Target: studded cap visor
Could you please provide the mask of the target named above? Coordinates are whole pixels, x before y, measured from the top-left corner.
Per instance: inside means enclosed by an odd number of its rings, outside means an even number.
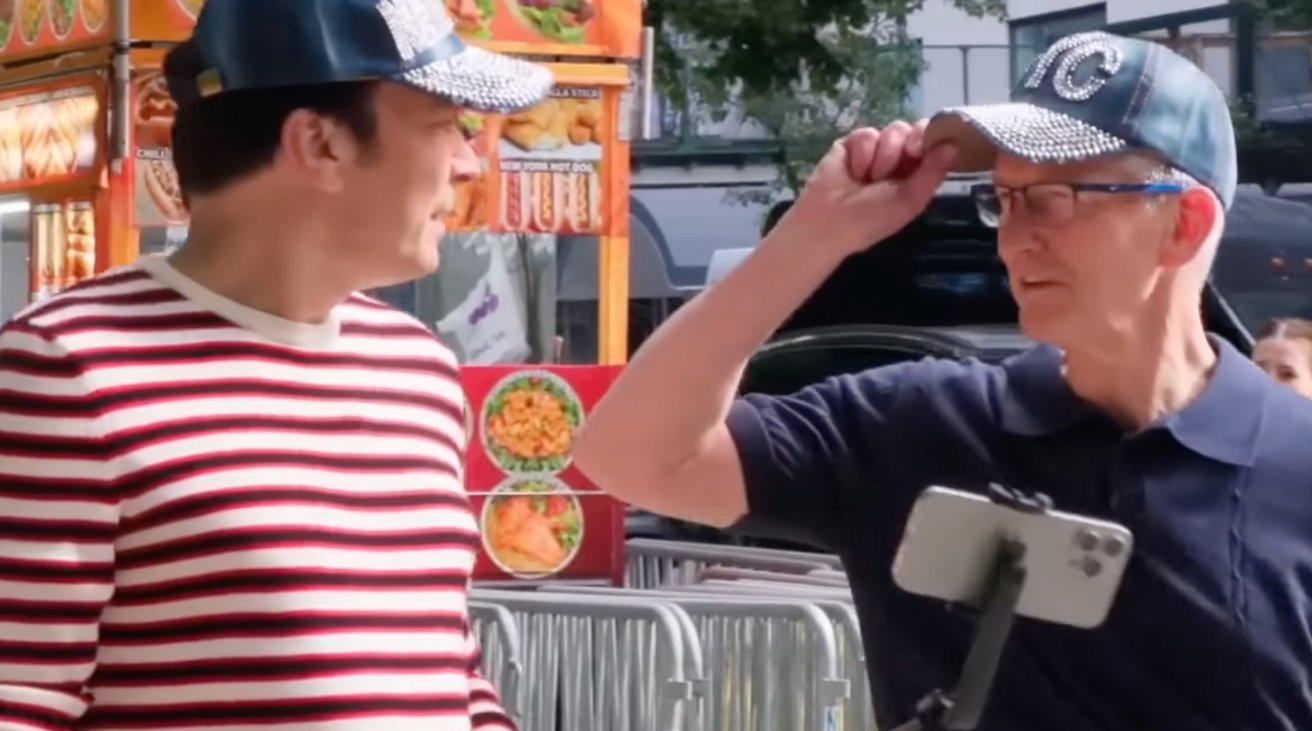
[[[197,55],[201,67],[196,77],[169,78],[170,89],[179,104],[233,90],[278,88],[364,80],[384,80],[402,84],[477,111],[510,112],[529,107],[547,97],[554,83],[551,74],[544,66],[466,45],[459,37],[442,1],[434,0],[226,0],[204,4],[190,39],[179,46]]]
[[[1227,207],[1232,202],[1237,182],[1237,161],[1233,128],[1226,99],[1215,83],[1192,63],[1157,43],[1096,32],[1075,34],[1059,40],[1029,67],[1008,103],[947,108],[934,115],[925,134],[928,148],[948,141],[958,145],[957,172],[979,172],[991,169],[999,150],[1034,163],[1069,163],[1129,150],[1149,150],[1212,189]]]
[[[1129,143],[1072,117],[1027,103],[1006,103],[944,110],[934,122],[932,135],[927,135],[927,142],[930,146],[946,139],[953,140],[959,149],[956,166],[957,172],[979,172],[991,169],[999,150],[1034,163],[1058,164],[1083,160],[1128,149]]]
[[[533,106],[549,94],[554,84],[551,74],[542,66],[468,46],[463,52],[449,59],[432,63],[406,72],[395,80],[418,89],[446,98],[461,106],[481,111],[509,112]]]
[[[443,3],[426,0],[382,0],[377,6],[404,63],[410,67],[392,80],[448,99],[462,106],[483,111],[508,112],[531,106],[544,98],[554,85],[551,76],[544,67],[507,56],[467,46],[460,41]]]

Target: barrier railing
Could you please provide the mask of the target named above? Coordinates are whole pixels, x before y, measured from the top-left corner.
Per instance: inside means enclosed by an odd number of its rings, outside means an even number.
[[[836,557],[822,554],[636,539],[629,544],[628,578],[637,585],[624,588],[576,586],[517,591],[475,588],[470,598],[475,630],[483,647],[483,673],[498,683],[508,708],[518,720],[522,731],[784,731],[877,731],[860,631],[850,592]]]

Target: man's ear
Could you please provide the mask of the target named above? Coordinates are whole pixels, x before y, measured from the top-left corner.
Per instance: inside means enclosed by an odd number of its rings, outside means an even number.
[[[1201,186],[1194,186],[1179,194],[1179,203],[1172,233],[1162,253],[1162,264],[1169,267],[1181,267],[1195,259],[1208,240],[1221,215],[1221,206],[1219,200],[1211,191]]]
[[[349,134],[335,121],[306,109],[299,109],[292,112],[283,124],[280,153],[298,176],[314,187],[326,192],[340,192],[343,183],[342,172],[345,165],[352,160],[355,151]]]

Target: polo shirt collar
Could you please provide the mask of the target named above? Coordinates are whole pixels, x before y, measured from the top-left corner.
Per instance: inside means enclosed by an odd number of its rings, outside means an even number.
[[[1202,393],[1184,408],[1163,418],[1145,430],[1165,429],[1181,444],[1199,454],[1221,462],[1241,466],[1252,466],[1256,450],[1271,380],[1247,358],[1222,338],[1209,337],[1219,357],[1216,369]],[[1003,430],[1022,436],[1044,436],[1064,431],[1096,417],[1106,417],[1097,408],[1079,398],[1062,377],[1062,352],[1053,346],[1040,345],[1007,361],[1003,367],[1008,378],[1000,396],[1000,420]]]

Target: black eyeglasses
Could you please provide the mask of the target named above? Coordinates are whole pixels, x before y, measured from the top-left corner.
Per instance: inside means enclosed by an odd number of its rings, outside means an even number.
[[[978,184],[971,187],[971,195],[976,205],[980,219],[986,226],[997,227],[1012,213],[1018,200],[1022,203],[1025,211],[1036,224],[1043,226],[1057,226],[1065,223],[1075,216],[1078,194],[1083,193],[1162,195],[1182,193],[1187,187],[1180,183],[1160,182],[1156,183],[1041,183],[1018,187],[999,186],[992,184]]]

